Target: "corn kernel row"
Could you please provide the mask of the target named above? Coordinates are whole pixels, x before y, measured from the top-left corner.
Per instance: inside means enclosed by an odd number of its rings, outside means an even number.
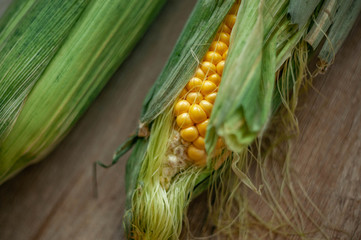
[[[211,44],[208,50],[193,76],[182,91],[174,107],[174,114],[176,118],[176,123],[179,130],[181,138],[186,142],[191,143],[187,148],[187,154],[188,158],[198,165],[205,166],[207,155],[205,149],[205,140],[206,130],[221,80],[230,42],[230,35],[236,20],[236,16],[239,5],[235,4],[232,8],[219,29],[214,40]],[[221,139],[218,139],[217,148],[221,148],[223,144]]]

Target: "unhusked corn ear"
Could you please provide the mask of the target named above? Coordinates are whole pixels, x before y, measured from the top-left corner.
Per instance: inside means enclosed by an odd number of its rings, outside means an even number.
[[[87,0],[70,0],[65,2],[58,0],[51,1],[43,0],[19,0],[13,2],[0,21],[0,92],[0,142],[2,142],[11,129],[24,103],[27,96],[67,37],[88,4]],[[57,7],[62,4],[61,8]]]
[[[0,97],[0,183],[19,171],[27,165],[36,162],[47,153],[61,140],[80,117],[129,53],[166,0],[106,0],[102,1],[92,0],[17,0],[12,3],[20,5],[4,15],[6,19],[0,20]]]

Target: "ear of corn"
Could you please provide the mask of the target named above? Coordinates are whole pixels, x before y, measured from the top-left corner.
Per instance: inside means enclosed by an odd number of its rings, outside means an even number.
[[[5,16],[1,23],[0,46],[1,44],[0,60],[1,64],[0,69],[1,82],[0,95],[1,102],[0,105],[0,140],[3,140],[13,125],[27,96],[53,57],[56,53],[87,5],[87,1],[69,1],[65,4],[61,1],[52,1],[46,5],[46,1],[17,1]]]
[[[220,59],[211,43],[218,28],[217,41],[225,41],[220,36],[222,29],[222,18],[226,23],[234,16],[226,15],[231,6],[227,1],[222,4],[204,0],[198,2],[165,68],[144,101],[136,146],[127,164],[127,210],[125,216],[125,226],[130,239],[177,239],[180,233],[183,215],[190,200],[209,187],[215,176],[219,176],[225,168],[231,168],[240,181],[255,192],[260,193],[246,173],[236,167],[242,165],[250,145],[265,129],[273,113],[283,104],[287,107],[289,94],[292,91],[296,101],[299,88],[305,74],[309,51],[305,38],[314,24],[311,19],[317,18],[319,12],[329,1],[312,3],[307,7],[306,18],[301,17],[302,10],[286,0],[257,1],[245,0],[241,2],[231,35],[224,71],[218,72],[216,63]],[[206,100],[214,104],[213,109],[201,104],[202,99],[210,94],[216,94]],[[203,21],[213,15],[223,17],[211,23]],[[209,72],[216,72],[223,76],[219,79],[212,76]],[[207,81],[216,81],[219,87],[210,86]],[[206,133],[198,125],[207,122]],[[217,149],[219,138],[226,144]],[[150,136],[144,137],[144,132],[150,132]],[[203,32],[215,25],[208,33]],[[204,33],[209,37],[200,38]],[[205,134],[205,139],[197,140]],[[192,155],[201,156],[196,159]],[[288,11],[292,16],[290,21]],[[211,92],[204,92],[209,88]]]
[[[338,8],[336,9],[333,21],[332,26],[330,26],[328,36],[328,40],[324,44],[319,54],[319,58],[326,64],[328,64],[332,62],[336,54],[345,40],[353,25],[357,18],[360,14],[361,10],[361,1],[356,0],[348,1],[342,1],[338,0],[335,4]]]
[[[53,148],[64,136],[93,100],[119,65],[129,53],[144,32],[163,4],[166,0],[144,1],[133,0],[81,1],[53,1],[16,1],[4,18],[1,22],[1,41],[0,58],[2,62],[0,69],[0,114],[1,118],[0,165],[0,183],[29,164],[38,160]]]

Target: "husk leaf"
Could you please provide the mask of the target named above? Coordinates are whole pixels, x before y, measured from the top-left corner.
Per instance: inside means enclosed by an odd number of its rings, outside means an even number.
[[[275,36],[268,43],[264,43],[264,34],[263,13],[263,1],[242,1],[239,16],[248,16],[243,18],[237,19],[235,30],[230,48],[230,53],[225,67],[222,81],[211,117],[206,138],[206,144],[209,139],[216,139],[216,135],[223,137],[229,149],[235,152],[240,152],[247,145],[252,142],[259,132],[263,127],[269,116],[270,112],[273,88],[275,81],[274,75],[276,59]],[[213,146],[207,145],[207,152],[212,152]]]
[[[305,26],[312,16],[313,15],[316,8],[322,0],[301,0],[303,1],[297,0],[290,0],[288,11],[289,15],[290,13],[292,23],[296,24],[301,28]]]
[[[161,8],[166,0],[145,1],[134,0],[130,1],[120,0],[108,0],[104,1],[91,1],[72,30],[69,36],[29,94],[11,131],[3,141],[0,147],[0,183],[27,165],[40,159],[60,141],[83,113],[121,63],[125,59]],[[45,1],[43,9],[54,1]]]
[[[28,95],[50,62],[69,34],[72,28],[81,15],[85,8],[89,2],[88,0],[74,1],[65,1],[57,0],[53,1],[41,0],[33,0],[29,1],[16,1],[5,14],[0,24],[0,112],[0,143],[2,142],[14,124],[23,105]]]

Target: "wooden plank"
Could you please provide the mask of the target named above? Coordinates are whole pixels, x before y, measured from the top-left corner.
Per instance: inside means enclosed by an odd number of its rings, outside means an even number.
[[[0,239],[55,239],[124,239],[122,220],[125,201],[124,178],[124,167],[127,156],[123,157],[119,164],[108,170],[99,169],[98,174],[99,197],[95,200],[92,195],[92,163],[97,160],[108,162],[117,146],[131,134],[137,125],[142,100],[164,65],[194,4],[192,0],[180,1],[170,0],[141,42],[111,80],[91,107],[71,132],[51,154],[42,162],[28,168],[11,180],[0,186]],[[361,21],[359,17],[357,24],[338,55],[335,63],[325,75],[317,77],[314,82],[314,87],[318,91],[311,90],[300,99],[300,110],[297,114],[299,118],[300,135],[295,146],[293,162],[310,197],[325,214],[327,219],[335,226],[348,233],[332,232],[332,239],[361,239],[361,102],[361,32]],[[197,223],[193,230],[196,235],[200,234],[206,210],[204,196],[197,200],[197,213],[191,216],[191,223]],[[0,11],[5,6],[1,0]]]
[[[361,73],[361,17],[359,17],[354,28],[337,56],[334,64],[325,75],[317,77],[314,82],[315,88],[318,92],[312,91],[302,97],[300,107],[299,117],[301,134],[298,140],[294,155],[294,164],[309,195],[325,215],[329,225],[341,229],[346,233],[331,231],[331,239],[361,239],[361,106],[361,83],[360,79]]]

